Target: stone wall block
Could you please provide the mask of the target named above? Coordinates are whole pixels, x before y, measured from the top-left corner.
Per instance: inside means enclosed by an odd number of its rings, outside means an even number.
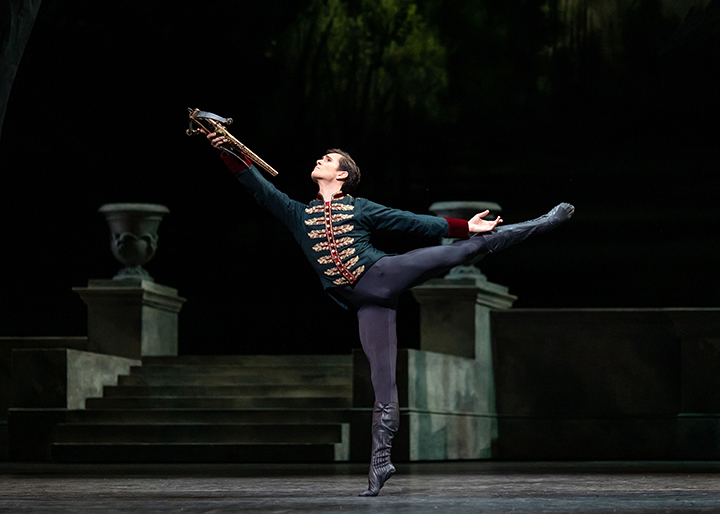
[[[13,351],[12,360],[11,408],[54,409],[67,409],[67,349],[19,349]]]
[[[11,400],[11,384],[12,354],[14,349],[64,348],[70,348],[80,350],[86,350],[88,343],[87,337],[0,337],[0,420],[7,420],[7,411],[10,406]]]
[[[517,310],[492,312],[494,369],[496,385],[498,414],[510,416],[537,416],[546,417],[554,415],[601,416],[676,415],[680,406],[680,369],[681,345],[664,313],[650,310]]]
[[[68,411],[84,409],[86,398],[102,396],[103,386],[116,385],[120,374],[129,374],[130,367],[142,365],[140,360],[68,349],[21,349],[12,351],[12,366],[11,407],[8,412],[9,459],[17,461],[45,461],[50,459],[50,448],[56,425],[65,421]]]
[[[681,414],[677,420],[677,458],[684,460],[720,460],[720,413],[716,414]]]
[[[80,410],[85,408],[85,398],[102,398],[104,386],[117,386],[119,375],[128,375],[132,366],[140,366],[142,361],[138,360],[74,350],[67,350],[66,364],[67,368],[67,410]]]

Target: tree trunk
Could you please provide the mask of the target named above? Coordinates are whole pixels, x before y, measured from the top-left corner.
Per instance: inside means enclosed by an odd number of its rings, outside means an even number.
[[[28,40],[42,0],[0,0],[0,137],[2,133],[2,127],[7,104],[11,89],[20,61]]]

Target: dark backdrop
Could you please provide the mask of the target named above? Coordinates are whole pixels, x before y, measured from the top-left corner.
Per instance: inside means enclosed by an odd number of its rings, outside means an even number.
[[[350,150],[365,173],[358,196],[423,214],[432,202],[443,200],[486,200],[501,203],[507,223],[539,215],[560,201],[574,202],[578,215],[563,229],[485,259],[480,267],[490,280],[509,286],[520,307],[699,307],[720,305],[718,174],[718,1],[697,10],[689,20],[659,16],[659,3],[643,2],[623,20],[622,51],[600,60],[603,51],[589,44],[572,52],[557,44],[551,59],[542,55],[567,33],[538,15],[540,3],[526,2],[510,7],[485,1],[485,22],[465,15],[472,1],[426,2],[424,14],[446,49],[447,87],[439,97],[441,115],[415,111],[397,101],[390,126],[382,123],[387,111],[365,113],[372,122],[356,123],[350,118],[323,123],[334,106],[306,100],[323,94],[323,76],[308,74],[304,84],[294,82],[303,71],[288,65],[282,46],[310,3],[218,1],[162,3],[131,1],[99,6],[95,1],[44,1],[12,88],[0,143],[2,239],[0,250],[0,335],[84,335],[86,308],[70,288],[85,285],[89,278],[109,278],[120,268],[109,251],[107,227],[97,208],[107,202],[152,202],[167,205],[171,212],[161,224],[159,251],[147,268],[157,282],[177,288],[188,301],[181,314],[181,353],[278,353],[346,352],[358,345],[353,313],[340,310],[323,291],[289,234],[250,200],[203,139],[185,137],[187,107],[197,107],[236,119],[232,132],[281,172],[272,182],[295,199],[309,201],[316,192],[308,176],[315,160],[330,146]],[[417,306],[408,294],[400,300],[401,345],[417,346]],[[377,245],[394,252],[433,242],[380,237]],[[511,36],[492,36],[499,25]]]

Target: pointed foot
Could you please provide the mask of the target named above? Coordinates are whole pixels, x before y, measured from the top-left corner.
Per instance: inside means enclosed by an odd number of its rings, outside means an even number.
[[[384,475],[372,477],[367,490],[357,496],[366,497],[373,497],[378,495],[379,491],[395,472],[396,471],[395,467],[391,465],[387,470]]]
[[[552,209],[548,214],[551,219],[556,222],[562,222],[566,221],[572,217],[575,211],[575,209],[573,205],[569,203],[561,203]]]

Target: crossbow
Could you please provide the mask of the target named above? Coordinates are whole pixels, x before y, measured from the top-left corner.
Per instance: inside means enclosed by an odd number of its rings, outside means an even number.
[[[202,129],[208,133],[214,132],[220,136],[224,136],[228,143],[221,148],[239,158],[241,155],[248,158],[273,176],[277,176],[278,172],[231,134],[225,128],[234,122],[232,118],[224,118],[215,114],[195,109],[188,108],[189,114],[189,128],[185,131],[188,136],[200,134]],[[193,123],[201,127],[195,129]]]

